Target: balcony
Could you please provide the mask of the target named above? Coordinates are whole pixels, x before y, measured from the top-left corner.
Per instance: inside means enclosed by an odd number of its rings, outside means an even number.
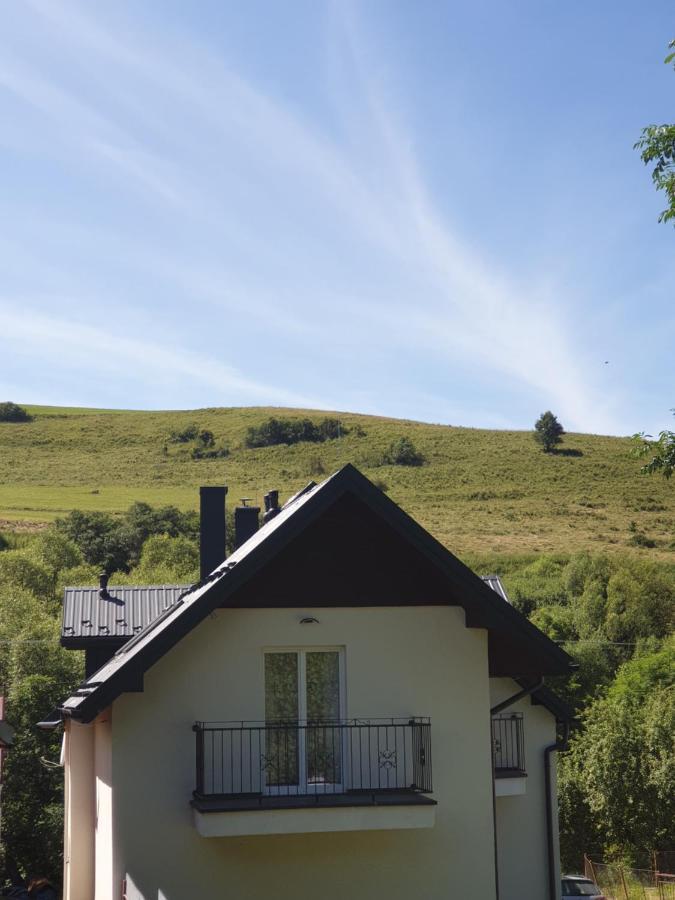
[[[192,802],[196,827],[203,836],[214,836],[429,827],[434,823],[435,801],[426,795],[432,791],[430,719],[404,718],[276,722],[197,722],[193,727],[196,738],[196,785]]]
[[[492,736],[495,783],[495,794],[500,797],[525,793],[526,780],[524,741],[523,714],[518,713],[492,717]]]

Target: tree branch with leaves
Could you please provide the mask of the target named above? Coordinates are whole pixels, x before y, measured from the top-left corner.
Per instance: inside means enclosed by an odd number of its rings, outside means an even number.
[[[652,179],[657,190],[663,190],[669,205],[660,213],[659,222],[667,222],[675,219],[675,124],[649,125],[643,129],[641,137],[633,147],[641,151],[641,158],[646,165],[655,164],[652,173]],[[675,40],[671,40],[669,47],[670,51],[664,61],[667,65],[672,65],[675,70]]]

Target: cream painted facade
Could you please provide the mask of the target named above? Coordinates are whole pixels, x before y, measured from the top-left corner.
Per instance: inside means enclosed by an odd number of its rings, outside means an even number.
[[[506,709],[504,714],[523,713],[526,778],[522,779],[524,792],[496,797],[497,844],[499,875],[499,900],[539,900],[548,896],[549,884],[544,759],[544,749],[556,741],[556,719],[544,706],[533,704],[527,696]],[[491,679],[491,707],[522,690],[516,682],[507,678]],[[557,815],[557,806],[554,799],[554,844],[556,848],[556,886],[560,891]],[[555,799],[555,771],[556,753],[551,756],[552,792]]]
[[[212,613],[146,672],[143,692],[124,694],[91,725],[66,724],[66,868],[64,897],[69,900],[175,900],[210,897],[344,900],[391,900],[496,900],[494,812],[496,807],[500,900],[537,900],[548,896],[543,748],[555,740],[555,719],[544,707],[522,700],[507,710],[524,714],[527,774],[525,794],[492,798],[490,707],[520,689],[513,680],[488,678],[487,632],[466,627],[461,607],[414,607],[313,609],[318,624],[302,625],[303,609],[227,609]],[[278,648],[343,648],[346,718],[430,716],[435,808],[418,808],[262,811],[243,814],[255,818],[256,836],[205,836],[218,833],[217,819],[238,813],[201,813],[201,823],[189,804],[195,783],[195,721],[264,720],[264,651]]]
[[[301,625],[304,609],[219,610],[208,617],[146,673],[143,693],[122,694],[112,708],[112,796],[105,794],[104,755],[97,780],[99,799],[93,900],[120,900],[124,880],[127,900],[188,900],[203,896],[300,900],[322,896],[322,900],[390,898],[394,900],[445,900],[452,895],[468,900],[492,900],[496,897],[487,649],[486,631],[464,627],[464,611],[455,607],[313,609],[319,624]],[[190,728],[195,720],[264,720],[263,650],[284,647],[344,647],[346,718],[430,715],[435,813],[434,827],[397,827],[386,820],[375,830],[269,835],[250,837],[203,837],[195,827],[190,801],[195,782],[195,736]],[[70,891],[66,900],[79,900],[85,895]],[[80,830],[69,816],[67,830]]]

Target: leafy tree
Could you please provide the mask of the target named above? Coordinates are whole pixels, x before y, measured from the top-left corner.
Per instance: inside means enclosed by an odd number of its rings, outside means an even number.
[[[620,642],[634,642],[640,638],[652,636],[661,637],[671,632],[674,626],[675,596],[675,585],[672,578],[665,574],[661,569],[649,564],[636,561],[625,561],[612,575],[607,584],[607,602],[604,632],[610,640]]]
[[[652,170],[652,180],[657,190],[662,190],[666,197],[668,206],[659,214],[659,222],[666,222],[675,219],[675,124],[649,125],[643,129],[641,138],[635,143],[634,148],[641,150],[641,158],[645,165],[655,164]],[[668,65],[672,64],[675,68],[675,39],[668,44],[671,51],[663,61]]]
[[[673,689],[672,657],[667,680],[661,680],[662,663],[653,667],[648,689],[635,691],[634,662],[628,664],[622,687],[593,702],[582,716],[583,727],[572,740],[570,755],[561,761],[561,833],[564,850],[569,849],[570,837],[575,835],[579,818],[591,827],[586,837],[587,846],[597,848],[608,858],[619,857],[640,865],[648,864],[650,851],[657,847],[672,845],[675,816],[675,770],[673,766],[675,723],[675,693]],[[642,661],[643,670],[650,665]]]
[[[76,567],[83,562],[82,554],[77,545],[65,535],[52,527],[40,533],[37,537],[29,546],[26,551],[26,555],[56,577],[57,573],[64,569]]]
[[[0,402],[0,422],[31,422],[32,418],[26,409],[10,401]]]
[[[34,725],[71,691],[82,677],[81,655],[59,647],[59,621],[52,609],[30,591],[15,585],[0,591],[0,684],[4,685],[7,702],[7,717],[16,729],[15,744],[6,759],[3,790],[3,839],[6,853],[26,874],[40,872],[58,881],[61,865],[63,770],[46,767],[41,760],[59,761],[60,735],[41,731]]]
[[[652,474],[660,472],[666,479],[670,478],[675,470],[675,432],[663,429],[656,440],[643,433],[636,434],[633,438],[634,444],[633,455],[639,458],[652,457],[641,469],[641,474]]]
[[[132,532],[124,527],[122,522],[105,513],[74,510],[65,517],[56,520],[55,527],[74,542],[81,551],[85,561],[109,572],[116,570],[128,570],[131,558],[136,547]]]
[[[577,634],[573,610],[570,606],[556,605],[547,605],[536,608],[529,620],[553,640],[558,642],[562,642],[577,639]]]
[[[143,545],[149,536],[157,534],[167,534],[173,537],[181,535],[195,539],[199,530],[199,520],[196,512],[182,512],[175,506],[155,508],[144,502],[133,503],[123,516],[115,518],[105,513],[74,511],[67,516],[56,521],[56,528],[71,539],[79,548],[86,563],[97,566],[108,572],[118,571],[127,572],[139,562]]]
[[[37,597],[51,597],[53,586],[53,578],[52,573],[40,564],[29,559],[23,551],[17,550],[6,550],[0,556],[0,586],[3,591],[15,588],[19,588],[27,590]]]
[[[196,543],[183,536],[172,537],[163,534],[150,536],[144,543],[139,566],[130,573],[129,580],[136,583],[181,582],[192,582],[199,579],[199,550]]]
[[[424,456],[418,451],[410,438],[403,436],[392,442],[383,455],[383,460],[384,464],[406,466],[420,466],[424,464],[425,460]]]
[[[540,415],[535,424],[534,439],[541,445],[544,452],[551,452],[556,445],[560,443],[565,432],[562,426],[555,415],[550,411],[546,411]]]

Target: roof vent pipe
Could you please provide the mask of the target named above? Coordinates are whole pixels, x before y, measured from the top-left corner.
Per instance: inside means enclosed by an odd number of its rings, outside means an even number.
[[[242,498],[241,505],[235,508],[234,517],[235,541],[235,548],[238,548],[257,532],[259,525],[259,518],[260,508],[246,505],[249,501],[246,499]]]
[[[101,572],[99,576],[99,596],[102,598],[106,598],[108,595],[108,583],[109,577],[106,572]]]
[[[226,533],[225,514],[225,499],[227,492],[227,486],[200,487],[200,580],[204,580],[212,572],[224,561],[226,555],[225,544]]]
[[[264,498],[265,508],[265,512],[262,521],[267,522],[277,515],[280,511],[278,497],[279,499],[279,490],[272,490],[266,494]]]

